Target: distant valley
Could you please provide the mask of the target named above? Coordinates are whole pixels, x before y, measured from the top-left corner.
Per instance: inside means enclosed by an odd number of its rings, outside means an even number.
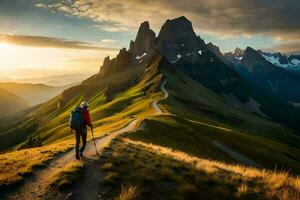
[[[54,97],[60,93],[64,90],[72,86],[74,84],[63,86],[50,86],[43,84],[39,84],[21,83],[7,82],[5,83],[0,83],[0,88],[4,89],[20,97],[26,101],[29,106],[33,106],[44,102]]]

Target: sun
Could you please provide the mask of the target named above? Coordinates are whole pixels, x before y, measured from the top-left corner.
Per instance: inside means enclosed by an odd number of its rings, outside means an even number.
[[[7,43],[3,42],[0,42],[0,53],[6,53],[11,50],[11,45]]]

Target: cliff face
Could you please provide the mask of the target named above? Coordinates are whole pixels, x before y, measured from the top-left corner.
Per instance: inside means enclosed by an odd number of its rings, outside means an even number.
[[[122,49],[121,49],[118,55],[114,58],[110,60],[109,56],[105,58],[102,66],[100,69],[100,73],[104,76],[108,75],[111,73],[115,73],[123,69],[129,65],[130,63],[131,56],[129,52],[124,48]]]
[[[140,56],[144,54],[144,53],[148,53],[154,48],[156,36],[153,30],[150,29],[149,22],[144,22],[140,25],[135,41],[131,41],[129,49],[129,52],[134,56]]]
[[[168,61],[172,61],[177,59],[179,55],[185,55],[193,53],[197,53],[199,51],[205,51],[206,47],[205,42],[198,36],[196,34],[193,29],[192,24],[186,17],[181,17],[171,20],[167,20],[162,27],[158,36],[157,47],[165,56]]]

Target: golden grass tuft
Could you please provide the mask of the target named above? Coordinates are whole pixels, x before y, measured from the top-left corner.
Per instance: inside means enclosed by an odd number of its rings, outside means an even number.
[[[246,196],[249,192],[250,189],[247,184],[243,183],[237,188],[237,194],[236,195],[237,197],[241,197]]]
[[[133,200],[137,198],[138,196],[138,190],[136,186],[131,186],[133,185],[126,186],[122,185],[121,188],[121,192],[119,196],[113,199],[116,200]]]

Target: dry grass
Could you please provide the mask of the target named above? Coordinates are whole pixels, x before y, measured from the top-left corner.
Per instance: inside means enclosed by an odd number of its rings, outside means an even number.
[[[0,155],[0,187],[4,187],[12,185],[17,183],[21,181],[26,174],[30,174],[35,167],[43,167],[46,163],[48,161],[57,155],[66,151],[72,147],[72,143],[65,142],[63,143],[58,143],[54,145],[51,145],[44,147],[27,149],[4,154]]]
[[[114,183],[114,182],[117,177],[117,173],[113,172],[111,172],[107,173],[107,174],[103,179],[103,183],[109,184]]]
[[[112,169],[113,165],[112,163],[106,163],[102,165],[101,168],[102,170],[107,171],[111,169]]]
[[[65,167],[58,171],[54,174],[50,181],[50,185],[55,186],[56,186],[60,189],[63,189],[70,186],[75,182],[79,180],[82,170],[83,172],[84,167],[84,163],[80,161],[74,161],[69,163],[65,166]]]
[[[243,183],[237,188],[237,195],[238,197],[242,197],[247,195],[249,191],[249,188],[247,184]]]
[[[112,155],[105,161],[119,167],[108,169],[107,178],[113,187],[123,184],[136,185],[140,190],[140,194],[147,199],[153,198],[154,193],[161,199],[165,198],[194,199],[200,198],[205,199],[250,199],[283,200],[291,199],[292,200],[299,200],[300,188],[300,178],[289,175],[287,172],[277,172],[238,165],[228,164],[216,161],[204,159],[197,157],[191,156],[183,152],[177,151],[159,146],[131,140],[123,137],[121,140],[116,140],[113,144]]]
[[[138,196],[138,192],[137,187],[131,185],[127,186],[122,185],[121,188],[121,192],[119,196],[114,199],[117,200],[133,200],[137,198]]]

